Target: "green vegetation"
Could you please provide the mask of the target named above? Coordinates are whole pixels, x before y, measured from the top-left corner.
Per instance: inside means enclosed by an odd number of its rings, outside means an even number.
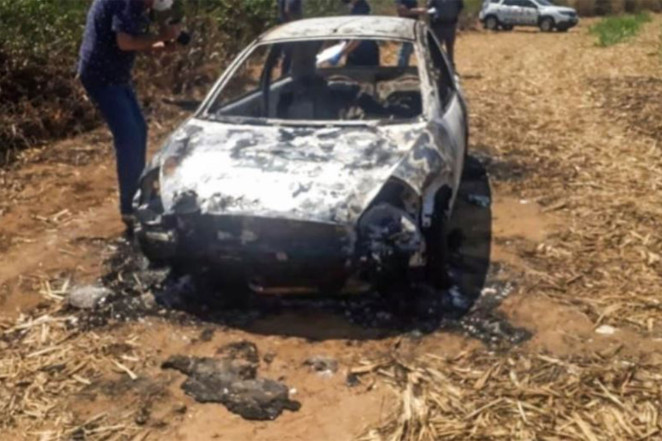
[[[0,100],[2,107],[0,114],[0,165],[7,162],[19,149],[76,134],[96,127],[100,121],[75,77],[75,68],[87,11],[92,0],[0,0]],[[174,14],[184,18],[186,28],[192,32],[193,40],[187,48],[169,56],[167,66],[158,59],[139,57],[135,75],[135,81],[148,111],[159,103],[166,94],[201,95],[217,77],[229,59],[249,41],[276,22],[276,0],[177,0]],[[305,16],[346,15],[348,7],[339,0],[305,0]],[[464,28],[473,26],[482,0],[465,0],[466,6],[460,25]],[[391,15],[395,13],[394,0],[369,0],[374,14]],[[161,21],[168,16],[156,16],[156,20]]]
[[[637,34],[642,24],[651,21],[650,14],[641,12],[643,13],[631,14],[607,17],[591,27],[589,31],[598,37],[598,45],[605,47],[616,44]]]
[[[0,100],[2,107],[0,114],[0,164],[7,162],[18,149],[74,134],[95,127],[98,123],[98,119],[75,77],[75,68],[86,15],[92,0],[0,0]],[[158,60],[140,56],[135,80],[146,103],[160,102],[159,97],[167,93],[191,93],[194,88],[205,89],[216,78],[225,62],[249,41],[274,22],[276,11],[275,0],[178,0],[177,13],[184,16],[187,29],[192,30],[193,40],[188,47],[171,56],[167,68]]]

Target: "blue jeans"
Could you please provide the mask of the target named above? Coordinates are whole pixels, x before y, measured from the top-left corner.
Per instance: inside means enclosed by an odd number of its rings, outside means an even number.
[[[97,106],[102,116],[108,125],[113,136],[120,196],[120,210],[122,215],[132,214],[132,200],[137,190],[140,176],[145,166],[147,139],[147,126],[133,88],[129,85],[113,85],[107,86],[90,85],[83,81],[84,86],[89,96]]]
[[[402,43],[399,53],[398,58],[398,67],[406,67],[409,65],[410,59],[414,49],[412,43]]]

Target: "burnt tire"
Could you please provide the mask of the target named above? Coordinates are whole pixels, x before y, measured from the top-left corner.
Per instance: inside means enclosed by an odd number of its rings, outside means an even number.
[[[486,30],[497,31],[499,27],[499,21],[497,17],[493,15],[491,15],[487,17],[486,16],[484,24]]]
[[[446,289],[450,284],[448,272],[449,257],[450,253],[448,239],[447,224],[442,213],[439,216],[435,215],[433,222],[426,235],[427,247],[427,255],[424,278],[427,283],[437,289]]]
[[[553,19],[550,17],[545,17],[541,19],[539,23],[539,27],[542,32],[552,32],[554,29],[555,24]]]
[[[161,268],[170,266],[171,262],[167,257],[163,257],[163,250],[159,247],[149,242],[140,234],[136,234],[131,238],[131,242],[134,249],[145,257],[149,263],[149,266],[153,268]]]
[[[444,289],[448,287],[450,283],[448,270],[450,253],[449,248],[446,211],[449,207],[450,202],[452,198],[452,191],[449,187],[444,187],[437,192],[435,199],[435,211],[432,217],[430,227],[425,231],[426,249],[426,255],[425,278],[426,283],[437,289]]]
[[[386,266],[378,277],[374,286],[385,306],[391,313],[400,318],[410,317],[415,314],[419,298],[418,291],[410,279],[411,274],[408,262],[404,260],[395,265],[393,261],[391,265]]]

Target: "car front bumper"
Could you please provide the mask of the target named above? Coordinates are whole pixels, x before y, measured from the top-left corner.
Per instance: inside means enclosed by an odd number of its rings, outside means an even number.
[[[579,18],[577,17],[573,17],[569,18],[565,17],[563,19],[558,21],[556,25],[556,26],[560,28],[564,28],[568,29],[576,26],[579,22]]]
[[[348,286],[373,285],[380,275],[403,263],[405,267],[423,266],[419,251],[391,252],[385,244],[363,245],[357,241],[357,234],[354,229],[339,225],[308,221],[240,216],[217,216],[196,214],[183,216],[162,216],[139,220],[136,226],[135,235],[143,252],[150,260],[168,264],[181,263],[194,268],[207,267],[218,273],[221,280],[226,274],[246,282],[257,291],[268,291],[286,287],[291,291],[347,290]]]

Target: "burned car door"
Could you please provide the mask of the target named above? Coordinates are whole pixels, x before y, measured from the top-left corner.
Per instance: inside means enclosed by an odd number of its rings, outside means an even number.
[[[429,58],[428,62],[430,74],[436,94],[436,110],[431,117],[432,124],[438,126],[439,132],[446,135],[439,139],[438,149],[450,148],[453,161],[453,196],[458,191],[465,158],[467,136],[466,107],[463,96],[457,86],[453,71],[445,55],[441,50],[436,38],[428,29],[425,33],[425,44],[429,53]]]

